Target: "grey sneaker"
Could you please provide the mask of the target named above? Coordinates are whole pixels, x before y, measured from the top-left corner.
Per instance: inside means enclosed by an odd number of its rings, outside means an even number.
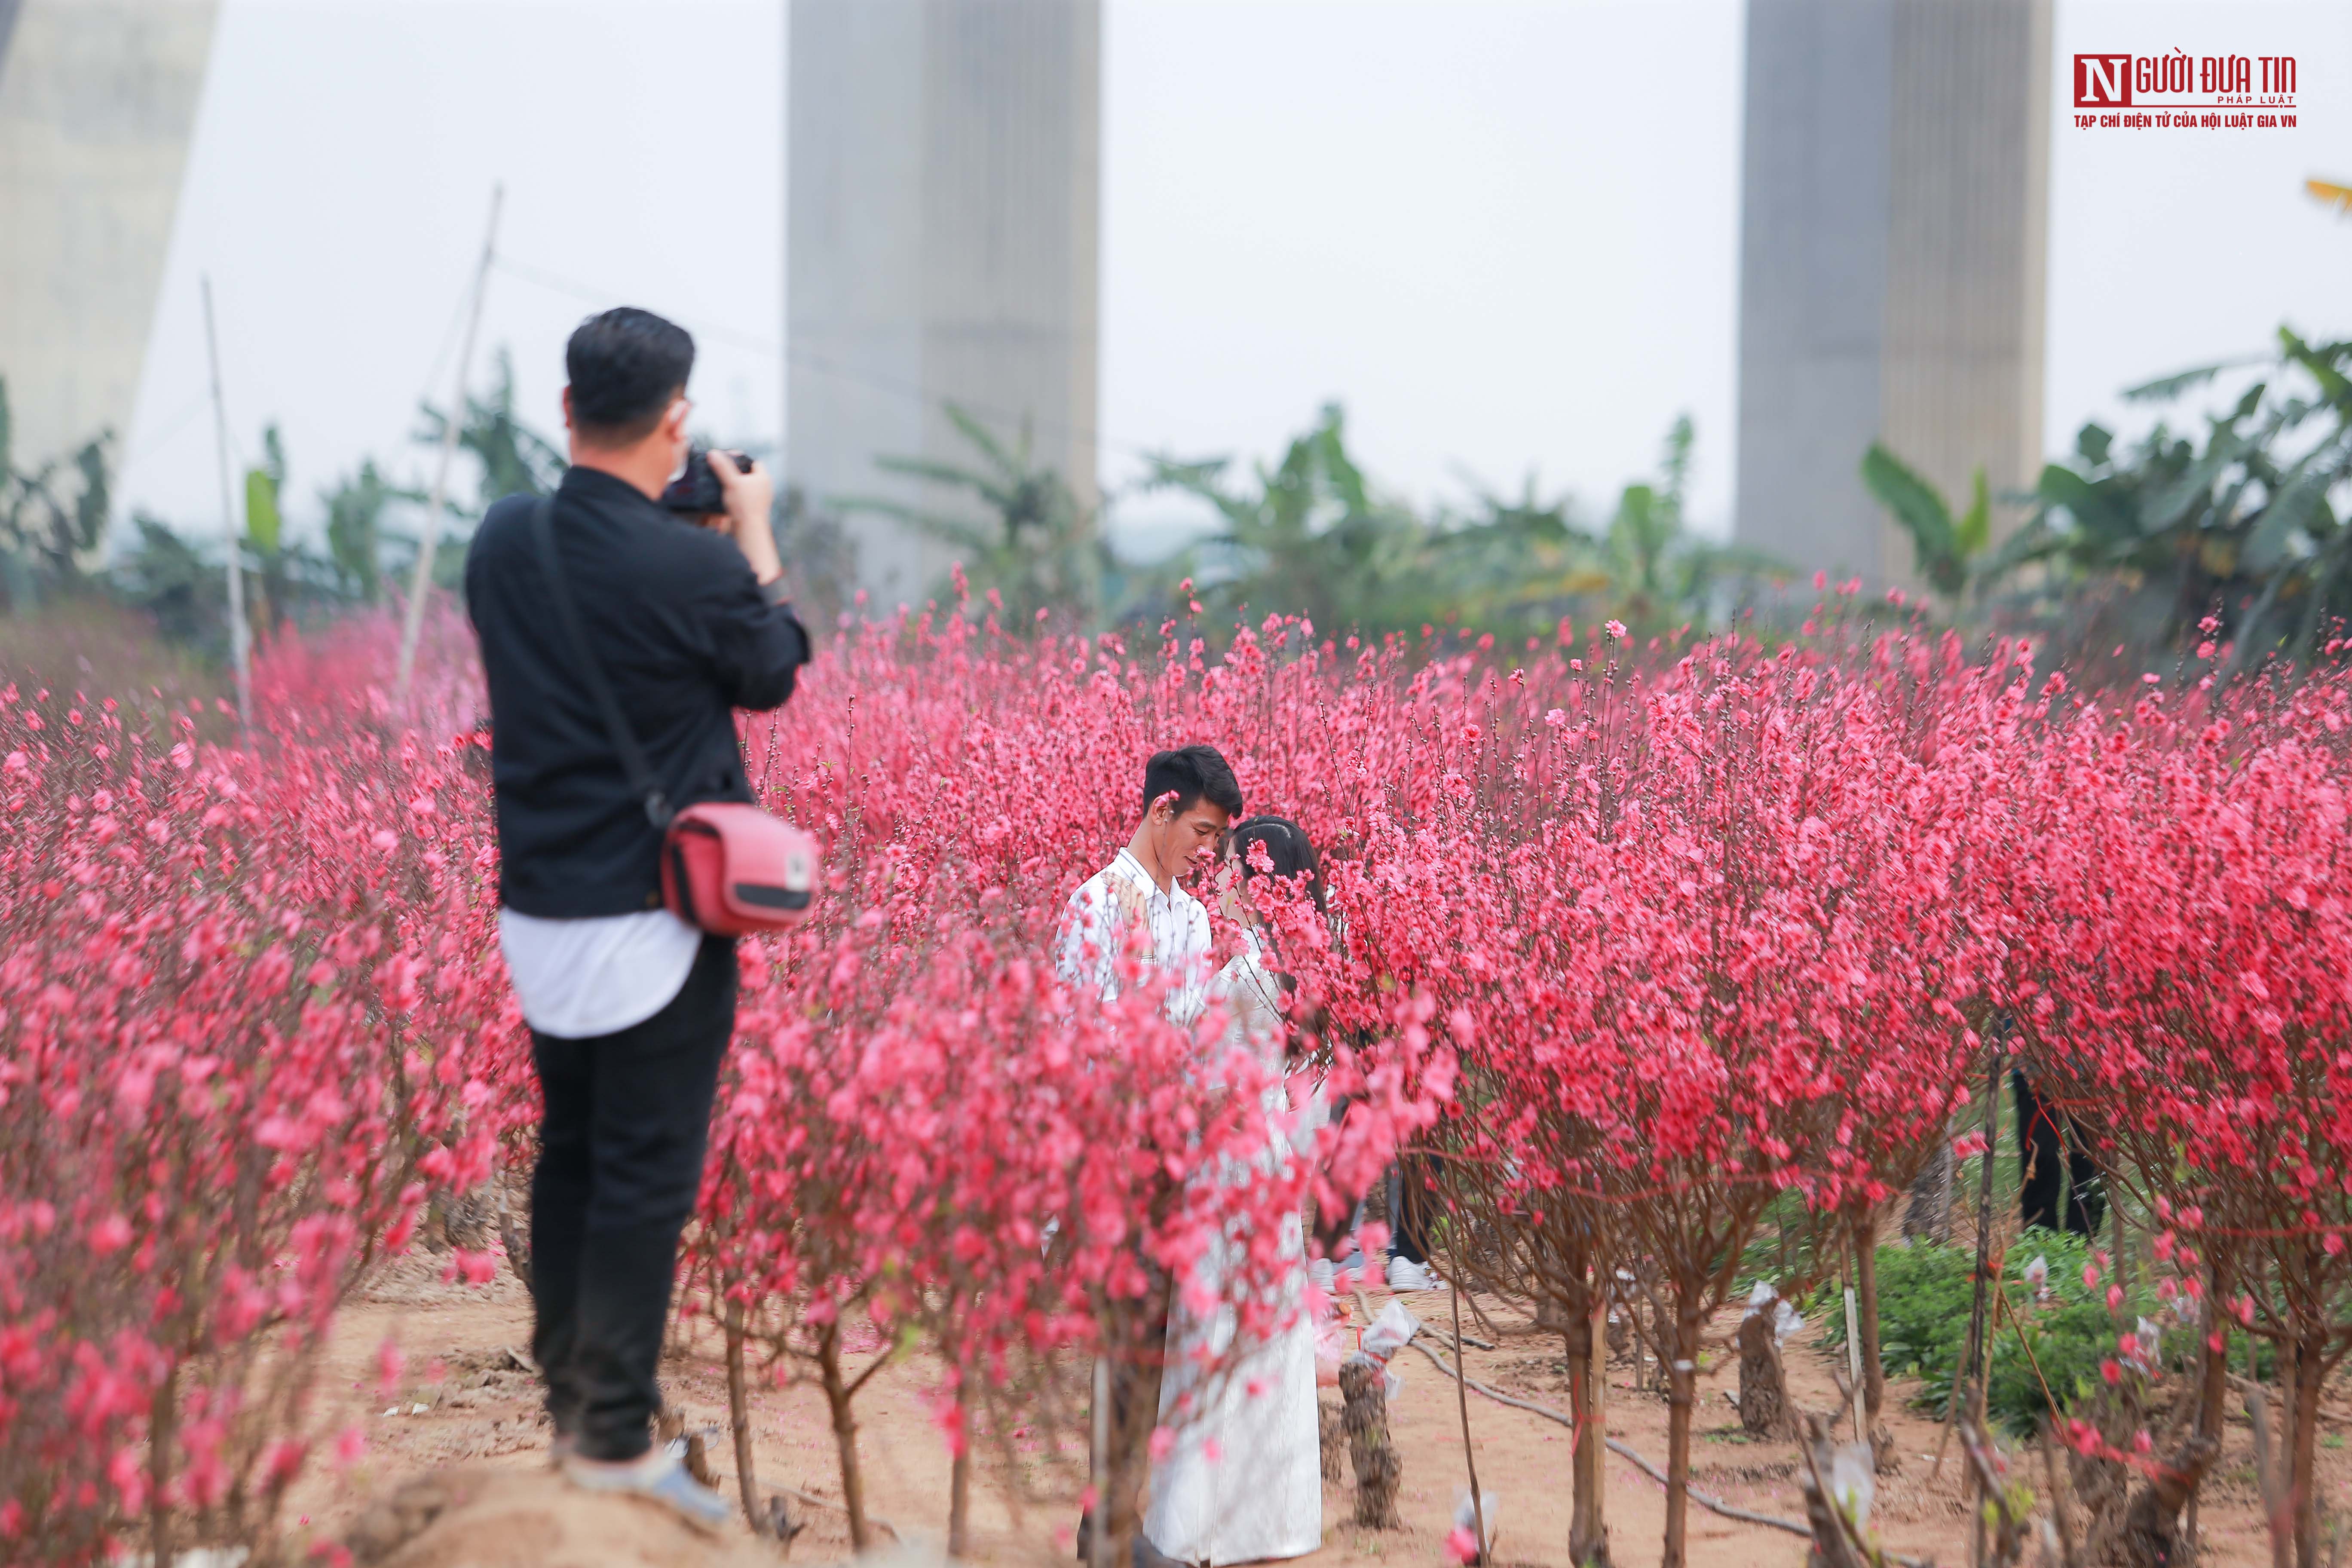
[[[724,1499],[689,1476],[677,1458],[662,1448],[655,1448],[640,1459],[618,1463],[597,1462],[570,1454],[562,1462],[562,1473],[571,1483],[585,1490],[638,1495],[666,1505],[696,1528],[713,1534],[719,1531],[732,1515],[732,1508]]]

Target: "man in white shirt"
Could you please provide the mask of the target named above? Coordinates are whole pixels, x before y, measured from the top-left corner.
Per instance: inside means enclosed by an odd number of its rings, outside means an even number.
[[[1131,958],[1168,975],[1171,984],[1163,1005],[1170,1018],[1189,1025],[1204,1008],[1211,943],[1206,909],[1178,880],[1200,856],[1215,853],[1225,827],[1239,810],[1214,798],[1227,792],[1237,804],[1240,793],[1221,756],[1206,745],[1157,753],[1147,770],[1146,792],[1160,787],[1128,845],[1070,896],[1057,952],[1057,973],[1066,983],[1093,987],[1107,1002],[1120,994],[1120,959]],[[1181,772],[1211,774],[1221,783],[1212,795],[1212,777],[1184,777],[1171,784],[1166,775]]]
[[[1121,993],[1123,971],[1155,970],[1169,980],[1162,1008],[1172,1021],[1189,1025],[1204,1010],[1208,994],[1212,950],[1206,909],[1179,881],[1198,862],[1213,858],[1244,802],[1237,781],[1223,757],[1211,746],[1197,744],[1155,753],[1145,765],[1141,817],[1127,847],[1074,892],[1066,906],[1056,957],[1057,973],[1067,984],[1088,986],[1108,1001]],[[1173,1566],[1142,1534],[1137,1497],[1149,1468],[1149,1441],[1158,1419],[1166,1321],[1167,1281],[1154,1269],[1157,1300],[1144,1303],[1145,1321],[1154,1326],[1134,1358],[1110,1368],[1110,1446],[1106,1496],[1110,1537],[1131,1539],[1134,1568]],[[1091,1556],[1092,1520],[1082,1516],[1077,1546],[1080,1558]]]

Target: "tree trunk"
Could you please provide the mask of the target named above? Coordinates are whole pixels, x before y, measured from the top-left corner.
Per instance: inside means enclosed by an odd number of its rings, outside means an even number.
[[[502,1246],[509,1268],[528,1292],[532,1282],[528,1213],[519,1221],[516,1212],[511,1174],[502,1163],[493,1173],[497,1222]]]
[[[970,1539],[970,1499],[971,1463],[971,1436],[968,1374],[958,1384],[959,1444],[952,1458],[947,1552],[950,1558],[961,1562],[969,1557]]]
[[[1863,1387],[1864,1426],[1873,1448],[1874,1465],[1881,1474],[1898,1467],[1892,1433],[1882,1419],[1885,1394],[1875,1260],[1877,1229],[1875,1214],[1865,1211],[1851,1227],[1856,1278],[1858,1333]]]
[[[829,1405],[840,1466],[844,1507],[847,1514],[853,1551],[863,1554],[870,1545],[870,1532],[866,1515],[852,1404],[841,1366],[839,1319],[826,1325],[819,1342],[819,1360],[823,1386]]]
[[[1947,1137],[1910,1186],[1902,1228],[1906,1239],[1947,1244],[1950,1241],[1950,1218],[1956,1163]]]
[[[1604,1479],[1601,1459],[1604,1453],[1596,1386],[1600,1373],[1595,1353],[1600,1336],[1594,1331],[1601,1307],[1591,1313],[1570,1312],[1562,1332],[1570,1385],[1570,1409],[1576,1420],[1572,1465],[1572,1502],[1569,1547],[1570,1563],[1580,1568],[1608,1562],[1601,1494]]]
[[[2129,1501],[2122,1521],[2120,1542],[2122,1559],[2128,1568],[2177,1568],[2194,1560],[2195,1544],[2180,1540],[2179,1516],[2220,1451],[2217,1442],[2193,1430],[2187,1439]]]
[[[1464,1446],[1478,1568],[1491,1568],[1492,1550],[1485,1518],[1485,1495],[1478,1483],[1474,1443],[1467,1414],[1468,1361],[1461,1324],[1459,1272],[1460,1268],[1459,1251],[1454,1249],[1449,1258],[1456,1276],[1449,1289],[1454,1350],[1459,1375],[1455,1377],[1458,1417]]]
[[[755,1533],[764,1533],[764,1521],[758,1499],[744,1347],[743,1309],[740,1301],[727,1301],[724,1327],[730,1416],[739,1493],[750,1526]]]
[[[1137,1542],[1143,1539],[1143,1501],[1149,1480],[1150,1439],[1159,1423],[1170,1300],[1168,1281],[1156,1275],[1151,1291],[1130,1308],[1122,1306],[1106,1327],[1105,1341],[1121,1358],[1109,1363],[1104,1388],[1108,1401],[1106,1496],[1097,1521],[1108,1568],[1129,1563]]]
[[[1589,1533],[1590,1555],[1583,1563],[1609,1568],[1610,1562],[1606,1512],[1605,1458],[1609,1351],[1606,1339],[1608,1313],[1605,1264],[1596,1261],[1592,1276],[1596,1290],[1591,1319],[1592,1325],[1587,1385],[1588,1407],[1583,1416],[1591,1437],[1580,1452],[1589,1474],[1591,1519]]]
[[[1343,1414],[1357,1484],[1355,1520],[1360,1526],[1376,1529],[1392,1528],[1399,1522],[1394,1506],[1401,1478],[1401,1461],[1391,1440],[1387,1421],[1384,1369],[1360,1353],[1346,1362],[1340,1369]]]
[[[2127,1298],[2134,1293],[2134,1276],[2127,1247],[2127,1237],[2120,1198],[2121,1188],[2103,1168],[2099,1180],[2102,1196],[2105,1199],[2109,1216],[2112,1259],[2116,1283],[2122,1287]]]
[[[1695,1300],[1679,1289],[1676,1294],[1672,1355],[1665,1369],[1668,1378],[1670,1417],[1664,1540],[1662,1568],[1687,1568],[1687,1517],[1693,1418],[1695,1413],[1696,1365],[1701,1327]]]
[[[171,1458],[175,1438],[177,1363],[170,1365],[153,1397],[150,1426],[149,1484],[149,1530],[152,1564],[172,1564],[171,1516],[168,1496],[171,1476]]]
[[[2308,1568],[2299,1553],[2301,1516],[2298,1458],[2296,1448],[2297,1423],[2296,1410],[2300,1391],[2300,1353],[2290,1341],[2280,1347],[2275,1373],[2279,1384],[2280,1401],[2279,1458],[2281,1466],[2283,1508],[2287,1520],[2290,1540],[2297,1548],[2298,1568]]]
[[[2320,1568],[2322,1562],[2315,1461],[2326,1341],[2324,1330],[2294,1345],[2292,1429],[2289,1484],[2298,1568]]]
[[[1737,1337],[1739,1357],[1739,1411],[1743,1431],[1751,1437],[1764,1439],[1780,1436],[1790,1430],[1784,1380],[1776,1345],[1773,1310],[1769,1308],[1742,1318]]]
[[[2228,1279],[2220,1263],[2209,1263],[2206,1297],[2200,1316],[2200,1327],[2205,1331],[2200,1339],[2200,1379],[2195,1435],[2210,1443],[2217,1457],[2225,1432],[2230,1344],[2228,1323],[2221,1310]],[[2201,1534],[2199,1523],[2202,1473],[2189,1493],[2179,1535],[2187,1551],[2179,1557],[2183,1568],[2194,1563],[2201,1553]]]

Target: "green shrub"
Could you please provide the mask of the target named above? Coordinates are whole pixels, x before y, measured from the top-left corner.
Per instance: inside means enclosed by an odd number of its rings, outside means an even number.
[[[2144,1315],[2164,1326],[2160,1352],[2167,1365],[2184,1366],[2194,1351],[2197,1337],[2160,1303],[2152,1288],[2143,1281],[2115,1315],[2105,1306],[2106,1279],[2088,1289],[2081,1278],[2090,1249],[2081,1237],[2035,1229],[2026,1232],[2009,1250],[2001,1283],[2017,1319],[1989,1310],[1988,1330],[1994,1337],[1987,1404],[1989,1416],[2015,1436],[2031,1436],[2053,1404],[2062,1413],[2100,1382],[2102,1363],[2115,1354],[2117,1337]],[[1913,1406],[1931,1415],[1943,1415],[1966,1337],[1972,1301],[1973,1248],[1916,1243],[1880,1247],[1877,1260],[1881,1362],[1888,1377],[1918,1376]],[[1823,1325],[1822,1344],[1841,1351],[1846,1343],[1842,1289],[1833,1280],[1818,1290],[1808,1307]],[[2039,1255],[2049,1263],[2048,1300],[2036,1303],[2024,1282],[2025,1268]],[[2029,1357],[2017,1325],[2032,1344]]]

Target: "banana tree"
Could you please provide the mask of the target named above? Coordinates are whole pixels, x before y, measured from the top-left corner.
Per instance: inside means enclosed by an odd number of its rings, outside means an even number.
[[[2037,508],[2024,526],[1985,561],[1979,575],[1993,582],[2039,563],[2048,587],[2063,593],[2095,579],[2113,578],[2159,599],[2161,640],[2182,644],[2194,627],[2200,640],[2233,644],[2225,671],[2273,653],[2302,661],[2352,609],[2352,531],[2343,519],[2352,476],[2352,342],[2309,342],[2282,327],[2277,358],[2261,362],[2263,374],[2222,412],[2206,416],[2200,440],[2161,426],[2126,447],[2096,423],[2082,426],[2072,458],[2045,467],[2032,498]],[[2169,402],[2250,363],[2242,360],[2200,366],[2126,391],[2127,401]]]
[[[394,503],[423,505],[426,498],[422,490],[396,486],[384,479],[372,458],[363,460],[357,474],[339,479],[334,488],[319,492],[325,510],[328,553],[348,593],[361,603],[373,606],[381,601],[383,583],[381,551],[384,540],[383,519]]]
[[[252,560],[258,590],[248,604],[256,640],[275,633],[283,624],[289,612],[290,571],[278,500],[287,468],[279,429],[273,422],[263,433],[264,463],[247,469],[245,476],[245,513],[247,521],[243,552]]]
[[[1092,628],[1099,620],[1106,554],[1092,511],[1082,507],[1058,469],[1036,462],[1027,426],[1009,447],[966,410],[950,403],[944,412],[972,449],[976,460],[969,464],[894,456],[877,458],[876,467],[972,497],[991,517],[985,526],[952,513],[875,496],[828,497],[831,510],[888,516],[956,548],[968,580],[977,592],[996,594],[1008,624],[1030,627],[1043,611]]]
[[[1425,572],[1426,529],[1409,509],[1377,493],[1347,448],[1344,411],[1329,403],[1311,428],[1291,440],[1280,463],[1270,468],[1258,463],[1251,488],[1229,488],[1230,458],[1186,460],[1155,457],[1143,488],[1181,491],[1207,502],[1223,525],[1179,563],[1220,615],[1251,609],[1300,614],[1329,631],[1398,629],[1436,617],[1441,608]]]
[[[1990,541],[1990,503],[1985,471],[1980,465],[1973,473],[1969,510],[1956,519],[1940,490],[1879,442],[1871,444],[1860,467],[1865,486],[1913,539],[1916,572],[1957,605],[1968,593],[1975,563],[1986,553]]]
[[[1534,475],[1528,475],[1517,500],[1504,497],[1465,474],[1477,508],[1461,516],[1442,510],[1433,518],[1423,546],[1429,584],[1454,605],[1463,622],[1500,632],[1548,633],[1559,619],[1612,585],[1601,541],[1586,524],[1573,498],[1564,492],[1547,501],[1538,494]]]
[[[1772,579],[1788,577],[1791,569],[1765,552],[1698,536],[1686,526],[1685,506],[1695,446],[1694,426],[1685,414],[1669,427],[1654,482],[1644,480],[1627,484],[1601,541],[1602,569],[1608,576],[1607,601],[1638,635],[1654,635],[1709,618],[1719,589],[1737,579]]]
[[[31,471],[16,468],[12,445],[13,430],[5,379],[0,379],[0,574],[12,608],[29,609],[44,590],[70,591],[85,583],[87,563],[103,542],[111,499],[109,455],[114,439],[110,431],[101,431],[63,458],[51,458]],[[79,490],[69,498],[63,488],[67,472],[79,479]]]
[[[1344,415],[1337,405],[1325,406],[1316,426],[1291,442],[1280,464],[1256,468],[1255,489],[1228,487],[1229,458],[1188,462],[1159,458],[1146,486],[1190,492],[1209,503],[1225,526],[1174,564],[1205,584],[1200,596],[1222,609],[1303,611],[1320,627],[1385,633],[1452,621],[1508,634],[1549,631],[1564,614],[1607,611],[1652,634],[1706,618],[1711,599],[1729,578],[1785,575],[1787,569],[1759,553],[1707,540],[1687,528],[1685,509],[1695,437],[1687,416],[1671,426],[1656,476],[1627,486],[1605,530],[1597,535],[1584,525],[1568,496],[1544,500],[1530,477],[1516,501],[1471,484],[1480,506],[1465,513],[1435,512],[1426,520],[1377,492],[1346,448]]]
[[[468,395],[457,445],[474,458],[481,468],[478,500],[471,517],[452,500],[439,533],[432,574],[436,584],[454,591],[458,585],[471,523],[492,502],[509,495],[551,493],[569,461],[563,451],[521,419],[516,409],[511,353],[502,347],[495,357],[496,376],[485,397]],[[411,438],[419,445],[432,447],[441,443],[448,415],[428,404],[420,406],[419,425]],[[384,530],[383,538],[407,544],[413,564],[418,536],[403,531]]]

